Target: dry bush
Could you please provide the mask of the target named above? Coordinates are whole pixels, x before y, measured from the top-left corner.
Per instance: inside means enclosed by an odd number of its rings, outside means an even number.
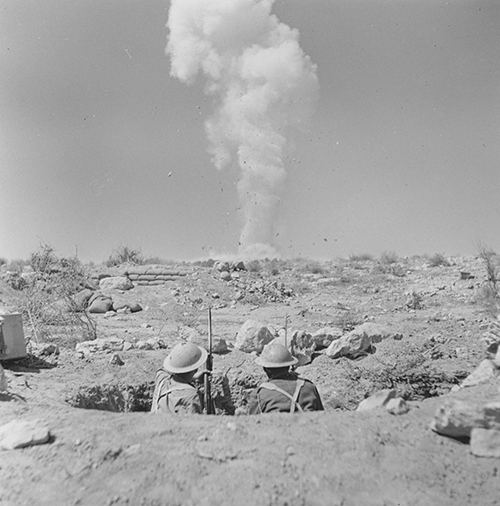
[[[374,260],[372,255],[367,253],[362,253],[364,254],[353,254],[349,255],[349,261],[354,262],[361,262],[370,261]]]
[[[428,265],[431,267],[435,267],[444,266],[446,267],[451,265],[444,255],[439,253],[435,253],[435,254],[431,256],[428,260]]]
[[[479,296],[480,301],[484,306],[487,313],[495,318],[500,310],[500,296],[498,282],[499,284],[500,272],[500,258],[494,251],[484,246],[480,246],[479,256],[483,261],[486,274],[486,285],[482,287]]]
[[[262,266],[260,261],[258,260],[250,260],[252,261],[245,262],[245,264],[247,271],[255,273],[259,272],[262,270]]]
[[[110,267],[117,266],[124,264],[140,265],[144,264],[144,259],[140,250],[133,249],[127,246],[120,246],[114,250],[106,262],[106,266]]]
[[[391,251],[386,251],[381,254],[381,255],[378,262],[384,265],[388,265],[398,263],[399,259],[398,255],[395,252]]]
[[[305,262],[300,266],[300,270],[305,273],[316,274],[326,274],[327,270],[321,263],[317,261],[311,260],[312,261],[307,261]]]
[[[90,316],[75,305],[73,295],[83,288],[87,286],[87,274],[83,266],[77,258],[58,258],[51,246],[41,245],[40,249],[31,255],[32,274],[19,294],[18,304],[32,331],[32,336],[37,341],[50,339],[62,333],[71,335],[75,340],[92,339],[96,338],[96,328],[95,323]]]

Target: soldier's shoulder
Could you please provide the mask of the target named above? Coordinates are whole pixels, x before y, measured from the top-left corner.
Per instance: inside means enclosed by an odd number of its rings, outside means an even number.
[[[305,387],[312,387],[316,388],[316,387],[313,381],[309,379],[301,377],[299,377],[296,379],[303,381]]]

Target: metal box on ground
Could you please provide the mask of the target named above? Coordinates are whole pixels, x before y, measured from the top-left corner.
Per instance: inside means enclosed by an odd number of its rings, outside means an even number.
[[[26,357],[26,344],[23,330],[22,317],[20,313],[13,313],[11,314],[0,314],[0,360],[14,359]]]

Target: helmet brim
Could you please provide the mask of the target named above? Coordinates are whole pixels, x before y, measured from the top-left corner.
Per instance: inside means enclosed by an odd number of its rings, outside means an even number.
[[[166,357],[163,363],[163,368],[168,372],[175,374],[179,374],[194,371],[204,364],[207,360],[208,354],[207,350],[201,347],[199,347],[201,351],[201,355],[199,360],[195,363],[189,366],[181,367],[176,367],[170,364],[170,356]]]
[[[263,367],[268,368],[279,368],[283,367],[292,366],[298,363],[298,359],[292,356],[292,360],[284,362],[276,362],[268,361],[264,359],[261,358],[263,357],[257,357],[255,361],[255,363]]]

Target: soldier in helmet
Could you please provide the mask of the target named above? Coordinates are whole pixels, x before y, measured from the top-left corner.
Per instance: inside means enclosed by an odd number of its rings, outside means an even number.
[[[175,414],[184,413],[203,413],[203,398],[193,382],[198,376],[209,372],[204,370],[197,373],[198,368],[204,365],[207,359],[207,351],[193,343],[180,343],[175,346],[163,362],[163,368],[157,371],[151,411],[155,412]]]
[[[272,342],[263,348],[261,356],[256,359],[256,363],[262,366],[270,381],[264,383],[259,386],[250,404],[249,409],[250,414],[254,414],[274,412],[290,412],[288,413],[324,410],[320,396],[315,386],[311,381],[301,378],[295,373],[290,371],[290,367],[297,363],[297,359],[293,357],[287,348],[280,343]]]

